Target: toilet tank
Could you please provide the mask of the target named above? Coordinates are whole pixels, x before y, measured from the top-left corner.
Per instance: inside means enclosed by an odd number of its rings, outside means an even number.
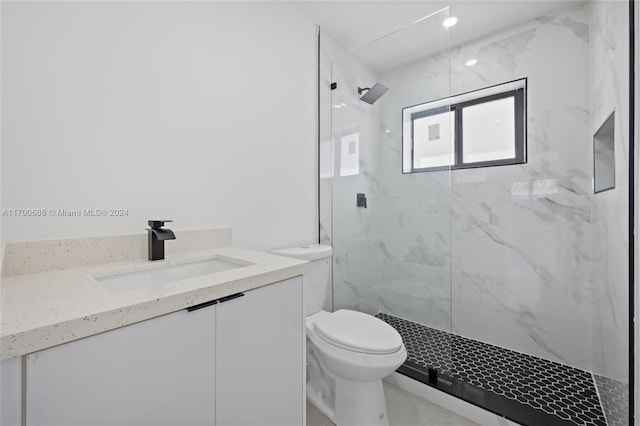
[[[306,260],[310,262],[310,271],[303,276],[304,313],[305,317],[321,311],[324,306],[327,292],[330,281],[331,259],[332,249],[329,245],[315,244],[282,249],[272,251],[273,254]]]

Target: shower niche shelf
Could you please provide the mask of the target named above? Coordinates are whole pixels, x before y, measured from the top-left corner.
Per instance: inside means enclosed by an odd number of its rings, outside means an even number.
[[[593,139],[594,161],[594,193],[600,193],[615,188],[615,111],[608,116],[608,117],[594,135]]]

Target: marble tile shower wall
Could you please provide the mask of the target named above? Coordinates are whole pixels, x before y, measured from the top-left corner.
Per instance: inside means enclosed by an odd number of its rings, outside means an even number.
[[[426,173],[402,174],[401,146],[402,124],[400,118],[402,108],[449,96],[450,76],[449,52],[432,56],[429,60],[388,71],[381,76],[382,82],[391,88],[381,103],[382,126],[386,131],[378,147],[380,162],[377,169],[384,197],[380,202],[378,227],[380,242],[381,270],[381,288],[380,307],[381,311],[444,330],[451,330],[451,284],[450,279],[451,257],[451,230],[452,218],[450,210],[451,198],[451,175],[447,171]]]
[[[380,121],[378,109],[371,108],[359,101],[357,87],[368,87],[377,80],[376,74],[353,54],[332,62],[331,80],[339,84],[331,93],[331,134],[333,141],[334,160],[332,165],[333,177],[331,189],[332,197],[332,218],[331,225],[333,249],[333,309],[347,308],[373,314],[379,311],[380,294],[379,289],[379,240],[376,226],[381,187],[376,168],[380,133],[379,125]],[[356,208],[356,193],[365,193],[367,198],[367,208]]]
[[[589,8],[585,4],[558,11],[504,33],[451,49],[450,93],[457,94],[525,77],[528,81],[528,163],[521,165],[405,175],[400,174],[398,112],[404,106],[421,102],[404,94],[413,90],[429,101],[429,87],[442,85],[439,63],[448,60],[447,55],[433,57],[409,67],[387,73],[382,78],[399,97],[387,99],[382,106],[382,120],[393,131],[383,141],[380,168],[382,188],[387,195],[408,191],[427,195],[403,204],[391,202],[381,206],[383,221],[390,228],[381,234],[381,246],[388,255],[384,257],[381,305],[383,311],[430,326],[448,330],[461,335],[589,370],[591,366],[591,333],[592,307],[590,211],[591,195],[591,147],[589,101]],[[408,227],[413,233],[398,238],[393,230],[402,219],[419,221],[424,225]],[[474,67],[466,67],[464,63],[473,57],[478,61]],[[430,306],[420,305],[417,299],[429,300]]]
[[[628,361],[629,340],[628,281],[629,264],[628,259],[629,240],[628,217],[628,185],[629,121],[628,108],[629,102],[628,45],[629,16],[627,2],[603,1],[593,3],[591,15],[591,110],[592,114],[591,133],[595,132],[615,109],[615,188],[594,195],[592,212],[593,228],[593,279],[595,291],[593,314],[594,331],[593,342],[593,368],[605,415],[610,425],[628,424],[628,395],[622,398],[620,390],[627,389],[629,380]]]
[[[625,3],[612,1],[573,5],[514,28],[459,47],[419,62],[377,74],[352,56],[320,65],[322,82],[339,81],[338,91],[325,93],[321,163],[326,177],[321,182],[321,212],[321,240],[334,245],[334,309],[345,307],[372,313],[379,311],[486,342],[584,369],[620,381],[626,381],[627,320],[626,299],[628,234],[626,226],[627,198],[627,104]],[[528,77],[528,163],[523,165],[401,175],[401,133],[400,112],[403,107],[524,77]],[[616,190],[592,196],[592,133],[614,108],[622,114],[616,114]],[[342,177],[339,162],[342,137],[359,133],[359,174]],[[377,80],[392,89],[373,108],[359,102],[352,87]],[[367,192],[369,209],[355,209],[355,192]],[[479,60],[473,68],[464,66],[470,57]],[[320,52],[328,59],[333,52]],[[332,104],[346,104],[335,110]]]
[[[596,131],[612,111],[616,110],[615,121],[615,189],[595,195],[593,204],[594,276],[598,297],[595,312],[597,325],[594,343],[596,357],[594,366],[598,373],[614,378],[626,378],[628,373],[626,360],[628,355],[628,214],[628,128],[629,124],[628,107],[628,30],[627,5],[623,2],[610,1],[594,3],[592,15],[592,133]]]

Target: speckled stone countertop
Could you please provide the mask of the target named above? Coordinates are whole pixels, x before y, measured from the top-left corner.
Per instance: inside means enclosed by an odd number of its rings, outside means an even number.
[[[308,262],[259,252],[230,247],[177,254],[161,261],[133,260],[11,276],[2,278],[0,312],[0,360],[8,359],[166,314],[232,294],[246,291],[303,274],[309,267]],[[112,292],[104,288],[94,277],[99,277],[218,258],[243,265],[233,269],[145,288],[126,291]]]

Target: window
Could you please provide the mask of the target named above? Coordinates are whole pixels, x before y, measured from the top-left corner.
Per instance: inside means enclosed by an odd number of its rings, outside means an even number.
[[[519,80],[403,109],[403,173],[517,164],[526,163],[526,79]]]

